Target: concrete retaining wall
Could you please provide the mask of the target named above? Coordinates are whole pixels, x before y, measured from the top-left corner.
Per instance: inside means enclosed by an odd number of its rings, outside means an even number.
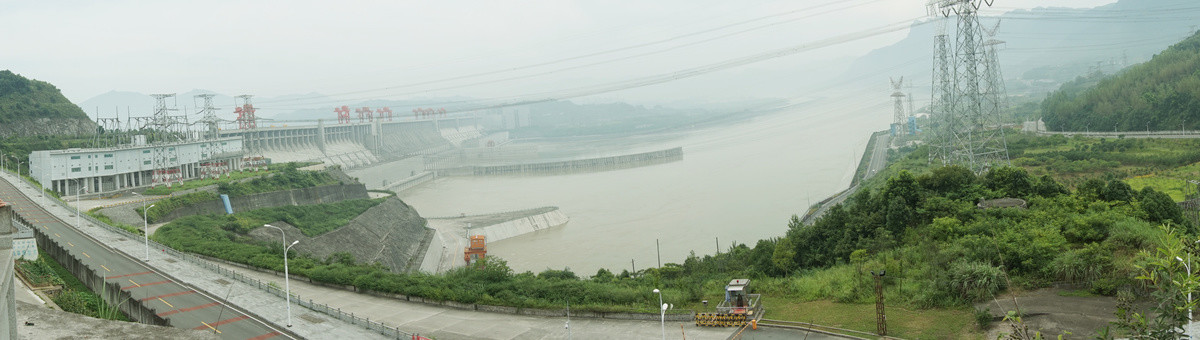
[[[14,273],[14,260],[11,253],[13,236],[17,230],[13,227],[13,214],[10,206],[0,201],[0,299],[0,335],[0,339],[17,339],[16,316]]]
[[[336,184],[314,187],[262,193],[230,198],[235,213],[263,208],[293,205],[308,205],[339,202],[345,200],[370,198],[364,184]],[[157,222],[164,222],[185,216],[211,214],[224,214],[225,210],[221,200],[217,199],[178,208]]]
[[[434,179],[435,175],[431,172],[423,172],[413,176],[409,177],[398,182],[389,184],[383,186],[383,190],[389,190],[398,193]]]
[[[549,228],[564,225],[570,220],[559,208],[548,212],[536,215],[521,218],[488,226],[474,227],[469,230],[471,235],[484,235],[489,243]]]
[[[99,275],[95,269],[86,265],[79,259],[79,255],[70,252],[60,244],[46,236],[41,230],[35,229],[35,238],[43,250],[43,254],[47,255],[54,259],[111,306],[116,306],[119,310],[130,318],[141,323],[163,326],[171,326],[169,320],[157,315],[157,311],[153,308],[143,305],[142,301],[133,298],[129,292],[123,291],[118,283],[106,283],[103,276]]]

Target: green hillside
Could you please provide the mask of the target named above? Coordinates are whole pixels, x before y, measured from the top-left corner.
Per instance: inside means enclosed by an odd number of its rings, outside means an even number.
[[[1050,130],[1067,131],[1127,131],[1196,129],[1200,124],[1200,34],[1187,38],[1155,56],[1148,62],[1134,66],[1091,85],[1096,80],[1082,77],[1051,94],[1043,103],[1043,119]]]
[[[48,83],[23,77],[8,70],[1,70],[0,75],[0,123],[6,123],[21,120],[37,118],[57,118],[88,119],[87,115],[77,106],[65,98],[59,89]]]

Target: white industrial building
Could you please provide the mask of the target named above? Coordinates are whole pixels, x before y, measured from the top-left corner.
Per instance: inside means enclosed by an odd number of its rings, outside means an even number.
[[[53,150],[33,151],[29,158],[31,176],[48,188],[62,195],[76,194],[81,187],[86,194],[113,192],[131,188],[174,183],[193,178],[217,176],[242,169],[244,152],[242,138],[222,138],[209,140],[147,145],[143,142],[121,147],[106,148]]]

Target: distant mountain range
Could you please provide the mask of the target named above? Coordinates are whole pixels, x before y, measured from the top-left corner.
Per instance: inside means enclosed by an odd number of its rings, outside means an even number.
[[[1089,9],[1045,8],[1011,11],[997,18],[980,18],[984,27],[990,30],[1000,19],[995,38],[1004,42],[998,53],[1002,70],[1011,95],[1030,95],[1039,96],[1076,77],[1096,70],[1111,73],[1134,63],[1146,61],[1154,54],[1190,35],[1200,21],[1200,4],[1192,0],[1121,0],[1114,3]],[[871,81],[886,82],[889,76],[903,76],[915,86],[920,98],[928,98],[934,53],[934,34],[940,19],[929,19],[914,23],[907,37],[899,42],[873,51],[857,59],[843,77],[852,79],[865,77]],[[952,42],[956,25],[952,17],[944,20]],[[871,77],[871,73],[879,73],[877,77]]]

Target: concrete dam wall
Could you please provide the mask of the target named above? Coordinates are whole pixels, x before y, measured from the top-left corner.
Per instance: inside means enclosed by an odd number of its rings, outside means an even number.
[[[667,163],[682,160],[683,156],[682,146],[670,149],[625,155],[575,160],[538,163],[463,167],[436,171],[437,176],[471,176],[534,174],[562,174],[623,169]]]

